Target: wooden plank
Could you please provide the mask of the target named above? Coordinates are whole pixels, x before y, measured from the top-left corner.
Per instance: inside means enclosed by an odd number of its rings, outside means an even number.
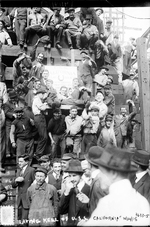
[[[8,45],[3,45],[2,50],[2,55],[5,56],[16,56],[16,58],[20,51],[21,51],[19,46],[15,46],[15,45],[12,47],[6,46]],[[66,48],[63,48],[62,51],[62,56],[64,56],[70,60],[71,60],[71,53],[70,49]],[[51,57],[56,58],[60,57],[60,55],[57,49],[55,48],[51,48]],[[74,59],[79,60],[81,60],[80,51],[78,49],[74,49]],[[44,49],[44,47],[37,47],[37,54],[41,52],[44,53],[44,56],[47,57],[47,55]],[[29,54],[32,48],[33,47],[29,46],[27,52],[27,54]]]
[[[140,97],[140,104],[141,122],[142,141],[142,147],[149,152],[150,152],[150,93],[150,86],[149,71],[149,67],[147,57],[146,38],[138,38],[137,41],[137,52],[138,70],[139,82],[140,94],[139,99]]]

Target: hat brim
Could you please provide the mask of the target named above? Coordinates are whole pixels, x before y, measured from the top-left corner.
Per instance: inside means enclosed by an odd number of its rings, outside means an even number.
[[[138,171],[137,170],[137,168],[133,166],[129,166],[131,167],[127,169],[123,169],[115,167],[109,166],[103,162],[99,160],[96,164],[96,165],[104,167],[107,169],[114,170],[120,172],[130,173]]]
[[[148,162],[147,164],[145,163],[146,164],[139,162],[141,161],[138,161],[133,159],[131,160],[137,164],[144,166],[147,166],[148,168],[149,164]]]
[[[91,160],[88,156],[88,154],[87,154],[83,156],[85,157],[85,159],[91,164],[98,166],[98,164]]]

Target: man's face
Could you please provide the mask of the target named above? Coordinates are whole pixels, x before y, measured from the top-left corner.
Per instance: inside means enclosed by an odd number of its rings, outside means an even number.
[[[35,177],[35,179],[38,185],[42,185],[44,182],[46,177],[45,173],[41,172],[36,172]]]
[[[103,90],[105,91],[105,95],[109,95],[110,93],[110,89],[106,88],[108,89]]]
[[[45,70],[44,72],[43,70],[42,76],[44,80],[47,80],[49,76],[49,72]]]
[[[112,121],[108,120],[105,122],[107,128],[110,128],[111,126]]]
[[[66,170],[67,167],[68,169],[69,164],[69,160],[61,160],[61,167],[62,171]]]
[[[18,164],[21,169],[29,163],[23,159],[25,158],[20,158],[19,157]]]
[[[86,19],[86,24],[90,25],[92,20],[90,19]]]
[[[43,61],[44,57],[42,53],[40,53],[37,57],[37,61],[41,63]]]
[[[69,178],[72,183],[73,183],[73,187],[76,187],[80,180],[81,177],[82,176],[76,173],[69,173]]]
[[[125,108],[121,108],[121,114],[122,116],[126,116],[127,110]]]
[[[62,87],[60,91],[61,95],[64,95],[64,97],[67,93],[67,88],[63,87]]]
[[[73,87],[78,87],[79,86],[79,82],[78,79],[74,79],[73,82]]]
[[[60,119],[61,115],[61,112],[55,112],[57,113],[53,113],[54,119],[56,120]]]
[[[100,92],[98,92],[95,97],[95,101],[96,100],[99,102],[103,101],[104,97],[102,93]]]
[[[53,171],[57,174],[59,175],[61,171],[61,163],[57,162],[53,163]]]
[[[44,163],[44,161],[40,163],[41,166],[48,170],[49,170],[50,166],[50,161],[45,161]]]
[[[41,86],[41,82],[39,81],[35,81],[34,83],[34,87],[37,91]]]
[[[77,109],[71,109],[70,112],[71,117],[74,118],[77,116]]]
[[[73,10],[69,12],[69,16],[71,20],[72,19],[75,17],[75,12]]]
[[[110,29],[112,24],[110,23],[106,23],[106,28],[109,29]]]
[[[96,12],[97,16],[99,16],[103,13],[102,12],[99,8]]]
[[[98,116],[99,115],[99,111],[96,109],[92,109],[91,111],[91,115],[94,116]]]
[[[2,16],[3,12],[0,8],[0,16]]]
[[[16,114],[18,119],[19,119],[23,116],[23,112],[21,111],[22,112],[17,112]]]
[[[22,72],[23,76],[25,76],[29,74],[30,69],[27,69],[24,65],[22,68]]]

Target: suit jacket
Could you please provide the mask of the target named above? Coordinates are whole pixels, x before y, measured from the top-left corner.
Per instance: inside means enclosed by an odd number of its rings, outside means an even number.
[[[68,196],[62,195],[60,200],[59,211],[60,214],[64,214],[68,213],[68,221],[67,225],[72,226],[76,226],[79,220],[79,216],[82,220],[85,216],[87,218],[89,216],[87,204],[83,204],[82,202],[78,200],[76,196],[78,194],[75,191],[74,187],[73,189],[71,189],[69,194]],[[85,183],[81,191],[83,193],[89,197],[90,187],[90,186]]]
[[[100,199],[106,195],[107,195],[106,191],[104,191],[101,189],[100,176],[100,172],[93,180],[91,185],[90,186],[90,192],[89,199],[90,197],[89,206],[89,214],[91,215],[93,211],[94,211],[97,206],[98,203]]]
[[[52,185],[58,190],[62,189],[61,188],[62,177],[61,174],[58,180],[55,179],[52,173],[51,172],[48,176],[48,183]]]
[[[148,173],[146,173],[138,182],[134,184],[134,187],[136,190],[137,191],[147,199],[150,205],[150,177]]]
[[[17,172],[16,178],[12,181],[12,187],[14,188],[18,187],[18,195],[17,202],[18,208],[22,201],[22,206],[26,209],[30,208],[29,207],[29,205],[27,201],[26,196],[27,190],[33,181],[34,181],[35,169],[29,166],[27,166],[24,172],[23,177],[24,177],[24,181],[22,182],[15,182],[15,179],[20,176],[21,171],[20,168]]]

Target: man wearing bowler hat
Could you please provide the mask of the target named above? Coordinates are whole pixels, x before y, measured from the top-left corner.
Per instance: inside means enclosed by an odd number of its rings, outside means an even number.
[[[23,108],[19,107],[17,107],[14,111],[16,115],[16,119],[12,122],[11,126],[10,135],[10,140],[13,148],[16,148],[17,156],[17,157],[23,154],[25,154],[29,155],[29,158],[31,162],[33,156],[34,146],[33,129],[34,123],[33,119],[30,118],[25,115],[24,112]]]
[[[87,14],[85,19],[86,21],[86,26],[85,24],[81,35],[81,46],[82,46],[87,49],[88,49],[90,53],[93,53],[94,45],[97,40],[98,40],[99,34],[99,33],[96,26],[92,24],[92,16],[91,14]]]
[[[55,226],[56,222],[55,218],[57,218],[58,212],[58,201],[57,192],[56,188],[52,185],[45,182],[45,179],[47,175],[47,171],[44,167],[40,167],[35,170],[35,184],[33,184],[28,188],[27,193],[27,201],[29,205],[29,217],[28,215],[29,222],[29,226]]]
[[[87,204],[82,202],[84,195],[89,196],[90,187],[83,181],[81,181],[81,177],[83,173],[83,169],[82,169],[80,161],[77,159],[73,159],[69,162],[69,166],[65,171],[69,173],[69,177],[67,178],[66,185],[64,192],[60,199],[60,202],[59,211],[61,215],[64,214],[68,213],[68,220],[67,225],[74,226],[78,223],[80,219],[86,218],[88,217],[88,213]]]
[[[67,39],[67,42],[71,50],[72,49],[73,49],[72,37],[73,38],[75,38],[76,44],[77,49],[81,49],[81,39],[80,41],[81,34],[83,27],[82,29],[82,24],[79,17],[75,16],[75,8],[69,8],[68,11],[69,16],[68,20],[65,21],[65,28],[64,26],[65,31],[65,35]]]
[[[136,192],[136,191],[132,186],[129,179],[129,175],[137,171],[137,167],[133,166],[131,163],[131,156],[129,151],[112,146],[108,145],[102,153],[100,157],[95,161],[98,166],[103,174],[101,176],[101,189],[109,189],[109,194],[99,200],[97,207],[92,214],[90,219],[86,222],[81,224],[85,226],[108,226],[112,225],[115,226],[122,226],[129,225],[134,226],[146,225],[146,226],[150,224],[149,213],[150,215],[150,207],[148,202],[143,196]]]
[[[137,191],[147,199],[150,205],[150,176],[148,172],[149,161],[150,159],[150,155],[147,151],[143,150],[138,150],[134,153],[133,157],[133,161],[136,163],[138,167],[138,171],[136,173],[136,177],[134,183],[133,181],[133,186],[135,189]]]
[[[90,191],[88,207],[89,205],[89,213],[90,217],[91,215],[96,208],[99,201],[99,199],[103,198],[104,196],[108,194],[108,191],[106,190],[102,190],[101,187],[101,176],[102,172],[100,170],[98,166],[95,162],[101,155],[104,149],[98,146],[94,146],[92,147],[91,147],[86,155],[85,154],[85,159],[88,161],[90,168],[92,182],[90,186]]]

